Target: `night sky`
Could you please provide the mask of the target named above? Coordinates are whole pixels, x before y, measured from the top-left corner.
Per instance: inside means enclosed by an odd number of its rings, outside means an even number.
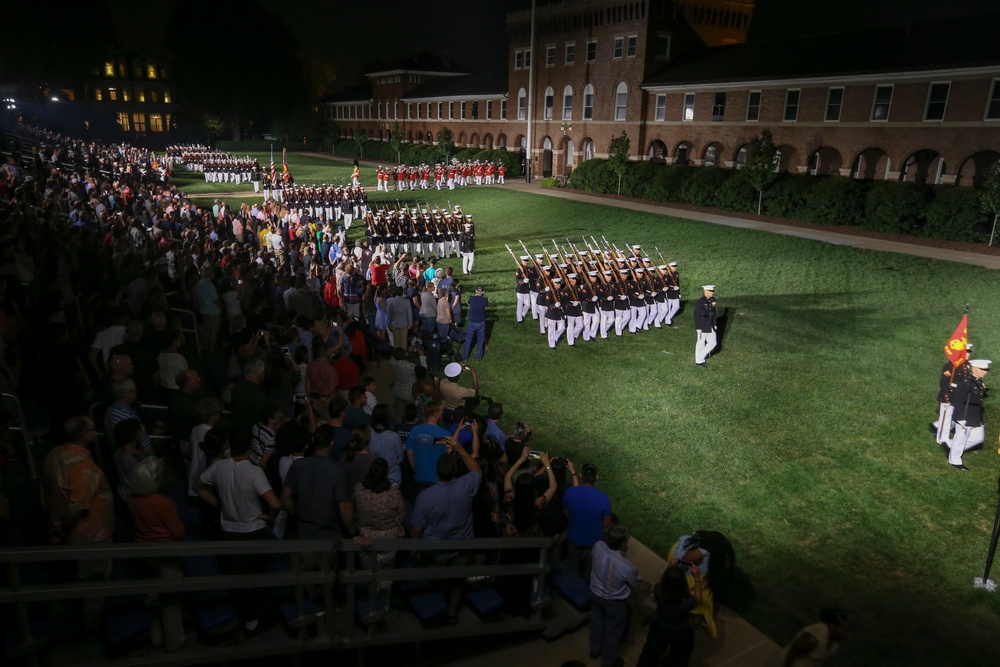
[[[334,89],[342,89],[361,82],[360,71],[367,63],[391,61],[422,50],[448,56],[453,63],[477,72],[504,68],[507,54],[505,16],[510,9],[530,7],[530,0],[420,0],[416,2],[390,0],[268,0],[266,7],[284,20],[301,45],[322,53],[338,72]],[[1000,0],[757,0],[750,40],[772,40],[791,35],[847,31],[878,26],[1000,12]],[[163,11],[160,3],[137,3],[132,0],[107,0],[123,43],[149,43],[167,38],[157,21],[139,20],[151,11]],[[221,35],[242,47],[248,47],[258,53],[271,52],[282,58],[281,44],[267,44],[265,25],[258,35],[225,35],[225,26],[199,26],[209,40]]]

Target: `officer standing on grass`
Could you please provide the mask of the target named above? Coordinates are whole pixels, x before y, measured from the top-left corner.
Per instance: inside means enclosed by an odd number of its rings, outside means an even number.
[[[696,303],[694,309],[694,317],[697,336],[695,359],[697,365],[704,367],[708,356],[717,345],[717,302],[714,296],[715,285],[703,285],[703,295]]]
[[[955,433],[950,442],[949,453],[949,463],[958,470],[967,472],[968,468],[961,462],[964,452],[983,443],[985,438],[982,404],[988,390],[983,381],[989,369],[991,360],[975,359],[960,365],[953,378],[954,388],[952,399]]]

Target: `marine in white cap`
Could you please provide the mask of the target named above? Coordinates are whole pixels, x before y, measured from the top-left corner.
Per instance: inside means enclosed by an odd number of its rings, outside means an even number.
[[[695,354],[695,361],[697,365],[704,367],[709,355],[717,345],[717,302],[714,295],[716,285],[703,285],[703,295],[696,303],[694,309],[694,317],[697,339]]]

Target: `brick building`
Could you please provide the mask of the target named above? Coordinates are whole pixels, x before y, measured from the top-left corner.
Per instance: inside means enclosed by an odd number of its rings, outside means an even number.
[[[369,75],[371,87],[343,93],[326,101],[327,115],[346,137],[358,128],[374,139],[386,139],[393,124],[398,122],[411,142],[434,142],[444,127],[450,128],[458,147],[527,147],[530,116],[533,174],[568,174],[581,160],[606,156],[612,138],[626,131],[635,159],[736,168],[745,162],[747,143],[766,126],[780,147],[782,169],[803,173],[939,183],[975,184],[1000,156],[1000,46],[995,39],[1000,17],[985,17],[757,43],[745,42],[753,11],[753,0],[563,0],[538,4],[533,42],[529,9],[508,13],[508,71],[499,75],[473,74],[422,55]]]
[[[106,58],[102,64],[82,86],[82,100],[89,101],[97,111],[112,116],[121,131],[134,137],[154,138],[170,131],[175,106],[173,85],[166,67],[162,61],[134,54],[124,54]]]

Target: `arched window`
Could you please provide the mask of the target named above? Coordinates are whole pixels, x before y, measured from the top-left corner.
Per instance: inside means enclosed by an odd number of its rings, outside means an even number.
[[[554,91],[551,86],[545,89],[544,96],[544,120],[551,120],[553,117]]]
[[[573,94],[572,86],[566,84],[563,94],[563,103],[562,120],[571,120],[572,116]]]
[[[741,169],[746,166],[748,154],[748,150],[746,146],[742,146],[739,150],[736,155],[736,159],[734,161],[734,165],[736,169]]]
[[[518,92],[517,101],[517,116],[518,120],[526,120],[526,114],[527,100],[525,88],[520,88]]]
[[[595,157],[595,143],[591,140],[585,140],[583,147],[583,159],[584,161],[592,159]]]
[[[628,94],[628,85],[624,82],[620,82],[616,89],[615,115],[614,117],[616,121],[624,121],[626,118],[626,114]]]
[[[593,120],[594,98],[594,86],[588,83],[584,88],[583,101],[583,120]]]

